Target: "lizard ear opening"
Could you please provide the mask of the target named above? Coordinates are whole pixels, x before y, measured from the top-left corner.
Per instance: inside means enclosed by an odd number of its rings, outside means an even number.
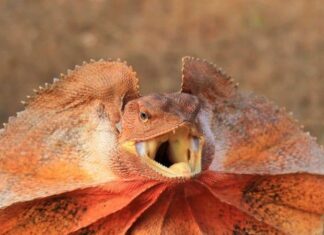
[[[222,100],[227,99],[235,95],[237,86],[233,82],[233,80],[214,65],[204,60],[187,56],[182,58],[182,83],[181,92],[195,95],[202,100],[212,104],[216,100]]]

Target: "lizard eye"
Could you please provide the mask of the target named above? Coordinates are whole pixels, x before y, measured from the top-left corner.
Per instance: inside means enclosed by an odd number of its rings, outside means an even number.
[[[144,122],[145,122],[149,119],[149,115],[145,112],[140,112],[139,115],[140,119]]]

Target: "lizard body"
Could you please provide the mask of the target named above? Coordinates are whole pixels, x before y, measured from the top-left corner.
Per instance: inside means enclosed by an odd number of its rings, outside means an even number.
[[[324,198],[324,151],[314,140],[299,127],[295,120],[282,109],[276,107],[265,99],[252,95],[244,95],[239,92],[232,79],[208,62],[187,56],[183,60],[183,79],[181,92],[166,94],[154,94],[141,97],[138,91],[138,83],[135,73],[125,63],[109,61],[92,62],[70,72],[60,81],[42,91],[31,100],[26,109],[15,120],[11,120],[0,137],[0,233],[5,234],[209,234],[323,234]]]

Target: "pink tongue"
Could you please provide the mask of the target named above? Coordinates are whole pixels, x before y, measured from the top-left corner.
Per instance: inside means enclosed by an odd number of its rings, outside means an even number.
[[[188,177],[191,173],[191,169],[188,163],[182,162],[178,162],[180,163],[176,163],[170,166],[169,169],[176,173],[180,173],[182,175],[188,175]]]

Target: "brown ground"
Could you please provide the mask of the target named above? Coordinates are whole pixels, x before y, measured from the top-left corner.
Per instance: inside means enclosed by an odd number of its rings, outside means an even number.
[[[235,0],[220,1],[156,0],[121,1],[85,0],[72,1],[56,0],[41,1],[1,0],[0,8],[0,121],[5,121],[18,110],[22,108],[19,102],[37,86],[50,81],[61,72],[91,58],[121,57],[134,66],[142,80],[143,93],[158,91],[175,91],[179,88],[180,66],[180,58],[184,55],[191,55],[205,58],[218,64],[239,81],[242,89],[251,90],[266,96],[295,113],[296,117],[324,144],[324,20],[324,2],[319,0],[293,0],[289,1]]]

